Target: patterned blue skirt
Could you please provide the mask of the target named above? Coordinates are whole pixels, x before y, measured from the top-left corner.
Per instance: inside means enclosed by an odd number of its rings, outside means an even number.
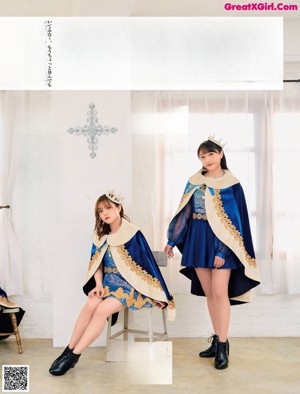
[[[183,267],[200,268],[205,268],[214,269],[214,260],[216,253],[216,245],[218,245],[218,240],[211,228],[207,220],[203,219],[192,219],[190,222],[184,245],[181,264]],[[225,259],[225,264],[219,269],[236,269],[244,266],[243,265],[232,251],[231,251]]]
[[[139,292],[134,289],[123,277],[118,270],[115,264],[113,259],[109,247],[103,258],[104,272],[103,282],[103,286],[105,290],[105,294],[103,298],[112,297],[117,299],[124,305],[129,308],[133,310],[137,310],[146,307],[154,307],[154,301],[150,298],[145,296]]]

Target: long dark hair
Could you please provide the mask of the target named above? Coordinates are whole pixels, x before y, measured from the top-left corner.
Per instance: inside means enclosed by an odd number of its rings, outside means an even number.
[[[105,202],[109,204],[110,205],[114,205],[117,207],[121,206],[120,215],[120,217],[125,219],[129,221],[129,218],[125,215],[124,211],[123,206],[112,201],[111,201],[105,194],[100,196],[97,200],[95,204],[95,216],[96,220],[95,225],[95,230],[97,233],[99,239],[104,235],[110,233],[111,229],[110,230],[110,225],[102,221],[99,214],[98,210],[98,206],[100,202],[104,203]]]
[[[220,153],[222,152],[222,148],[211,140],[207,140],[203,142],[202,142],[198,148],[197,153],[198,159],[201,151],[201,153],[213,152]],[[223,156],[220,163],[222,169],[228,170],[226,159],[224,152],[223,150]],[[206,168],[204,166],[203,168],[204,172],[207,172]]]

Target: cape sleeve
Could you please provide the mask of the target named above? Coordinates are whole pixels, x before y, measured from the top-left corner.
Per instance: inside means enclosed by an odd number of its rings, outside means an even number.
[[[183,244],[187,233],[189,223],[192,217],[192,203],[191,198],[183,208],[172,220],[167,231],[168,245],[173,246],[171,247],[177,246],[180,251],[182,251]]]

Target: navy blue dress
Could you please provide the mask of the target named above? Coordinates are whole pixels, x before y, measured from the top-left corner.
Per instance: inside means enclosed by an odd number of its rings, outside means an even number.
[[[145,296],[133,288],[123,277],[118,270],[115,264],[109,246],[104,255],[103,260],[104,277],[103,278],[103,287],[105,290],[105,294],[103,298],[112,297],[117,299],[124,305],[129,308],[133,310],[137,310],[146,307],[154,307],[154,301],[150,298]]]
[[[173,227],[173,232],[169,227],[168,236],[168,244],[174,246],[183,243],[182,258],[181,264],[183,267],[198,268],[207,268],[214,269],[214,259],[216,255],[225,259],[225,264],[219,269],[235,269],[243,266],[242,264],[231,250],[215,236],[206,218],[205,201],[205,194],[206,185],[201,185],[193,194],[189,201],[177,217],[177,223]]]

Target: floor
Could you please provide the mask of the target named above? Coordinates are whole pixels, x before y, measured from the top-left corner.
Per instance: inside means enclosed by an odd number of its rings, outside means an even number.
[[[230,343],[230,365],[228,369],[221,371],[214,369],[212,359],[201,359],[197,353],[208,346],[205,338],[178,338],[172,339],[171,349],[172,359],[172,384],[134,384],[134,379],[128,379],[128,370],[126,362],[105,362],[105,348],[90,348],[85,351],[76,367],[63,376],[55,377],[48,373],[48,369],[53,360],[59,355],[62,349],[58,348],[52,348],[52,341],[48,339],[23,339],[24,354],[19,355],[13,337],[0,341],[0,364],[9,364],[13,365],[28,364],[30,368],[30,393],[35,394],[113,394],[117,393],[128,394],[142,393],[161,394],[175,393],[229,394],[296,394],[300,394],[300,337],[294,338],[231,338]],[[133,375],[138,372],[138,368],[130,370]],[[155,366],[159,365],[159,359],[155,359]]]

